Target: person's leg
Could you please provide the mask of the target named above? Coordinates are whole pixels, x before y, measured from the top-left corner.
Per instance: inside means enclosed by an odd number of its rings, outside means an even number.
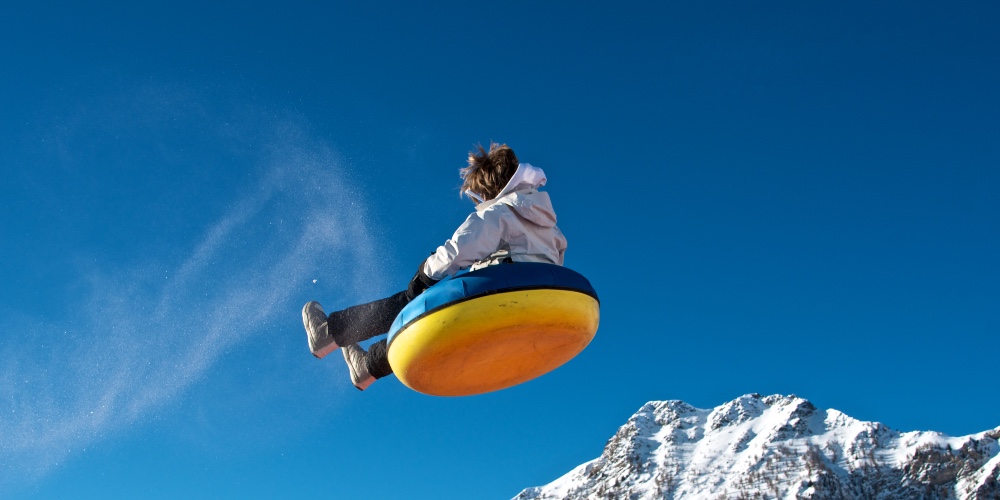
[[[327,321],[330,335],[338,346],[343,346],[358,343],[388,332],[395,318],[408,302],[405,291],[383,299],[355,306],[329,314]]]
[[[302,310],[303,322],[308,338],[310,351],[318,358],[322,358],[339,347],[357,343],[388,332],[394,319],[408,302],[407,292],[403,291],[383,299],[351,307],[327,315],[318,302],[313,301],[306,304]]]
[[[394,373],[389,363],[387,355],[387,339],[383,339],[370,346],[366,358],[366,364],[370,374],[377,379]]]

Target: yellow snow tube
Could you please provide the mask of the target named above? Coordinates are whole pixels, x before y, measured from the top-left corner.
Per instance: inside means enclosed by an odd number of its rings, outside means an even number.
[[[417,304],[417,317],[405,322],[404,312],[390,335],[388,358],[395,374],[405,386],[422,393],[441,396],[461,396],[478,394],[504,389],[538,377],[564,364],[583,350],[595,336],[599,322],[599,303],[588,281],[583,290],[546,284],[541,287],[506,287],[469,298],[465,297],[431,308]],[[525,263],[496,265],[525,273]],[[463,292],[468,295],[470,286],[466,285]]]

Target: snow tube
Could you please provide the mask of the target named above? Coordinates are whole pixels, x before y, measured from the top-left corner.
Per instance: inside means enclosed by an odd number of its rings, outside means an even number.
[[[447,278],[431,287],[406,306],[395,319],[388,335],[388,358],[395,374],[405,386],[422,393],[441,396],[461,396],[479,394],[504,389],[530,380],[557,368],[581,352],[593,339],[599,323],[599,303],[596,292],[586,278],[572,270],[552,264],[534,263],[505,263]]]

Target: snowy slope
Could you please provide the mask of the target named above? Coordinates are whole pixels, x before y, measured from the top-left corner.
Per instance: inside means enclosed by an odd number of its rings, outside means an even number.
[[[743,396],[711,410],[698,409],[680,401],[659,401],[647,403],[609,440],[601,456],[576,468],[548,485],[525,489],[515,499],[650,499],[789,498],[842,499],[953,498],[1000,499],[1000,428],[956,439],[934,432],[899,432],[878,423],[858,421],[836,410],[819,410],[807,400],[792,396],[762,396],[755,394]]]

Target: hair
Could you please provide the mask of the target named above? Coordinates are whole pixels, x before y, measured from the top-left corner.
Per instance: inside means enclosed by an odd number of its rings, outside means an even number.
[[[475,149],[469,152],[468,163],[467,167],[460,169],[460,175],[463,180],[461,188],[462,192],[469,190],[487,200],[495,198],[506,185],[517,170],[519,162],[513,150],[505,144],[498,144],[491,141],[489,151],[485,150],[481,144],[477,145]]]

